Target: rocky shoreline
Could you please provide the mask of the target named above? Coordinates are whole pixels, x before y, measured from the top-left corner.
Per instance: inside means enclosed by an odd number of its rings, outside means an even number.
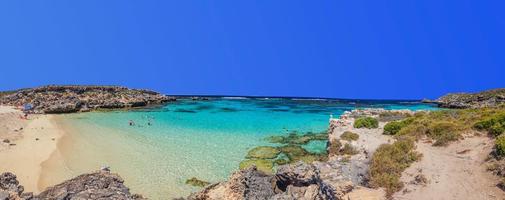
[[[367,184],[367,174],[370,158],[373,153],[381,144],[390,143],[391,137],[381,134],[386,121],[404,118],[415,113],[407,110],[389,111],[382,109],[365,109],[346,112],[337,119],[330,119],[327,135],[328,139],[328,158],[323,161],[299,161],[293,164],[280,165],[274,174],[265,173],[253,166],[233,173],[227,181],[206,186],[202,191],[190,195],[187,199],[194,200],[243,199],[264,199],[289,200],[293,199],[320,200],[347,200],[360,199],[377,200],[386,199],[384,190],[377,188],[370,188]],[[356,118],[366,117],[366,116],[384,120],[380,122],[378,128],[372,129],[355,128],[352,126]],[[355,132],[360,139],[352,140],[342,139],[342,134],[350,131]]]
[[[83,112],[100,109],[108,109],[129,108],[160,104],[170,101],[176,101],[175,97],[170,97],[153,91],[147,90],[129,89],[125,87],[113,86],[63,86],[52,85],[27,89],[23,89],[7,93],[0,95],[0,105],[4,105],[20,107],[28,104],[32,113],[49,114],[64,113]]]

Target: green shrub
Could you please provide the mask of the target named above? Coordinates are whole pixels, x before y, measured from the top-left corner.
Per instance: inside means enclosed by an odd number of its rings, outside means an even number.
[[[348,141],[354,141],[359,139],[359,135],[355,133],[349,131],[345,131],[340,137],[342,139]]]
[[[483,130],[488,131],[488,133],[494,136],[498,136],[505,132],[505,113],[502,113],[495,115],[487,118],[487,119],[479,121],[474,124],[474,128],[478,130]]]
[[[495,145],[496,152],[497,156],[502,157],[504,157],[505,155],[505,135],[503,134],[501,135],[496,138]]]
[[[388,135],[395,135],[403,128],[410,124],[413,120],[413,118],[409,118],[404,120],[398,121],[393,121],[388,123],[384,126],[384,130],[383,134]]]
[[[421,156],[413,149],[415,148],[413,139],[404,137],[391,144],[384,144],[380,146],[372,156],[369,171],[370,183],[372,187],[381,187],[385,188],[386,194],[390,197],[394,193],[398,191],[403,187],[403,183],[400,181],[401,173],[414,162],[418,160]]]
[[[378,128],[378,120],[374,118],[370,117],[363,117],[355,120],[354,124],[354,128],[366,128],[370,129],[374,128]]]

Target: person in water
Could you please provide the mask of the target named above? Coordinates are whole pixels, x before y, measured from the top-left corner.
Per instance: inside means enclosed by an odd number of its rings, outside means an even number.
[[[135,125],[134,121],[133,120],[129,120],[129,125],[131,126]]]

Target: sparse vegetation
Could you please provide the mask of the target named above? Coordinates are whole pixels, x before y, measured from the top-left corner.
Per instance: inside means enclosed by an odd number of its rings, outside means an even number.
[[[400,181],[401,173],[414,162],[418,160],[421,155],[414,150],[414,140],[406,137],[402,137],[392,144],[384,144],[379,147],[373,155],[371,161],[369,173],[371,187],[384,187],[388,196],[389,196],[398,191],[403,187],[403,183]]]
[[[354,148],[351,144],[347,143],[342,146],[342,143],[338,140],[334,140],[336,141],[331,142],[329,148],[328,146],[328,151],[330,155],[354,155],[358,153],[358,152],[355,147]]]
[[[417,113],[413,116],[400,121],[389,122],[384,128],[384,134],[400,136],[406,135],[418,138],[425,136],[435,140],[434,145],[437,146],[442,146],[460,138],[462,133],[468,132],[473,130],[488,131],[491,135],[495,135],[505,129],[505,110],[498,108],[484,108],[480,109],[443,110],[428,112],[421,112]]]
[[[505,132],[505,113],[502,113],[495,115],[487,118],[487,119],[482,120],[475,123],[474,128],[478,129],[479,130],[483,130],[488,131],[488,133],[494,136],[498,136]]]
[[[335,140],[335,141],[330,142],[328,148],[328,153],[331,155],[338,155],[340,151],[341,146],[342,148],[342,144],[339,140]]]
[[[501,158],[504,157],[505,157],[505,134],[502,134],[496,138],[495,145],[495,151],[497,156]]]
[[[372,117],[363,117],[361,118],[357,118],[354,123],[354,128],[366,128],[370,129],[374,128],[378,128],[378,120]]]
[[[379,114],[378,120],[384,122],[395,121],[404,119],[408,117],[411,117],[411,114],[405,112],[397,111],[386,111],[388,112],[383,112]]]
[[[342,149],[340,150],[340,154],[345,155],[354,155],[358,153],[358,152],[355,147],[354,148],[351,144],[347,143],[346,143]]]
[[[348,141],[354,141],[359,139],[359,135],[355,133],[349,131],[345,131],[340,137],[342,139]]]

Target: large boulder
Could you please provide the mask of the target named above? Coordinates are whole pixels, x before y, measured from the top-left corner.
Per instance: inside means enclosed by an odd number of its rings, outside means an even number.
[[[270,199],[274,194],[272,183],[274,177],[266,174],[258,170],[254,166],[247,169],[241,170],[233,173],[228,181],[211,185],[205,188],[201,191],[196,193],[191,194],[187,199],[194,200],[239,200],[243,199],[252,200],[257,200]]]
[[[190,195],[187,199],[194,200],[254,200],[265,199],[288,200],[302,199],[309,200],[322,200],[339,199],[334,195],[333,188],[321,180],[318,170],[312,165],[301,162],[292,165],[284,165],[280,167],[275,175],[271,175],[261,172],[255,166],[233,173],[228,181],[214,184],[207,187],[201,191]]]
[[[48,188],[35,197],[37,199],[74,199],[78,200],[91,199],[96,199],[125,200],[143,199],[143,197],[139,195],[134,195],[130,194],[129,189],[123,183],[124,181],[116,174],[111,173],[107,171],[100,171],[94,173],[84,174],[72,179],[65,181],[62,183]]]
[[[117,175],[105,170],[88,174],[84,174],[47,189],[39,194],[34,196],[33,193],[24,193],[24,189],[17,180],[15,175],[9,172],[3,173],[0,176],[0,200],[136,200],[145,199],[140,195],[134,194],[130,194],[129,189],[123,184],[123,180]]]

